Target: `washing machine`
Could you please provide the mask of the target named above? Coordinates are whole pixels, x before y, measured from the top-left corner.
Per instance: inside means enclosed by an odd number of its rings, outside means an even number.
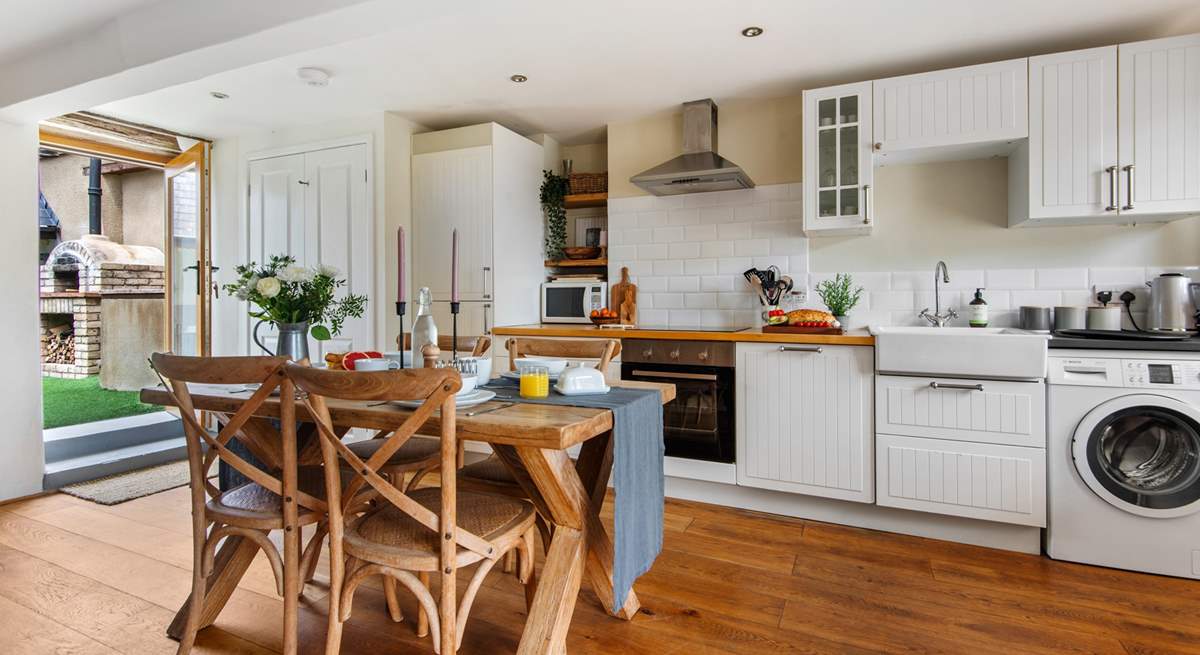
[[[1166,575],[1200,579],[1200,352],[1093,350],[1050,351],[1048,386],[1048,525],[1045,535],[1046,554],[1056,559]]]

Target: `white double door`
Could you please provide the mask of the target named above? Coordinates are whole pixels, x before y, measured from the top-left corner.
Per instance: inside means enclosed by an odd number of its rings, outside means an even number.
[[[342,352],[376,347],[372,316],[380,299],[372,296],[374,251],[369,173],[369,150],[367,144],[360,143],[251,160],[248,165],[249,233],[247,259],[261,264],[274,255],[289,254],[302,266],[328,265],[337,268],[348,282],[338,293],[338,298],[350,293],[369,295],[368,307],[364,317],[348,319],[334,339],[322,342],[309,338],[310,354],[315,359],[323,358],[325,352]],[[269,324],[263,324],[259,330],[260,339],[270,348],[274,347],[275,333]],[[249,337],[244,347],[247,353],[262,353]],[[249,318],[251,332],[258,321]]]

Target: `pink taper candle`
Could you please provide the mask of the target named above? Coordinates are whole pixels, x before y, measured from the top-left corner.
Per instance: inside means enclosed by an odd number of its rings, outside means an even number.
[[[397,242],[398,252],[397,291],[397,302],[406,302],[405,267],[405,231],[403,225],[398,228]]]
[[[451,302],[459,302],[458,254],[458,232],[455,228],[452,233],[452,259],[451,282]]]

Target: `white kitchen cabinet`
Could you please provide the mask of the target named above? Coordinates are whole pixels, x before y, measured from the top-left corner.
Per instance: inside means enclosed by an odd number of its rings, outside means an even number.
[[[1036,448],[880,434],[876,439],[877,505],[999,522],[1039,527],[1046,526],[1046,450]]]
[[[872,87],[870,82],[865,82],[804,91],[804,231],[807,236],[857,234],[869,234],[874,219],[871,194],[872,176]]]
[[[1016,226],[1151,222],[1165,222],[1200,213],[1200,35],[1190,35],[1030,58],[1030,110],[1029,139],[1009,158],[1009,225]]]
[[[1044,448],[1046,444],[1045,410],[1046,406],[1045,385],[1041,382],[1023,382],[881,375],[876,378],[876,429],[878,433]]]
[[[1200,35],[1189,35],[1120,45],[1118,49],[1119,128],[1121,215],[1137,217],[1184,213],[1200,213]]]
[[[434,318],[441,334],[450,334],[451,234],[458,229],[460,295],[459,336],[479,336],[497,325],[536,323],[539,319],[539,289],[544,277],[542,252],[543,220],[538,198],[543,160],[542,146],[493,122],[472,126],[414,135],[412,163],[412,284],[409,297],[415,299],[419,287],[429,287],[434,295]]]
[[[877,164],[903,160],[912,152],[931,149],[956,148],[962,158],[969,158],[972,148],[992,144],[1009,144],[1028,135],[1027,58],[877,80],[873,82],[873,119],[874,149]],[[939,159],[955,156],[944,153]]]
[[[868,503],[874,502],[873,348],[857,346],[822,346],[738,343],[737,347],[736,392],[737,484],[746,486]]]

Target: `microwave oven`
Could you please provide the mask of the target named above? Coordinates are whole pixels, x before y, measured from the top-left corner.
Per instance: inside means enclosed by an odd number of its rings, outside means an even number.
[[[545,282],[541,285],[541,323],[591,323],[590,312],[607,306],[608,284],[599,280],[576,279]]]

